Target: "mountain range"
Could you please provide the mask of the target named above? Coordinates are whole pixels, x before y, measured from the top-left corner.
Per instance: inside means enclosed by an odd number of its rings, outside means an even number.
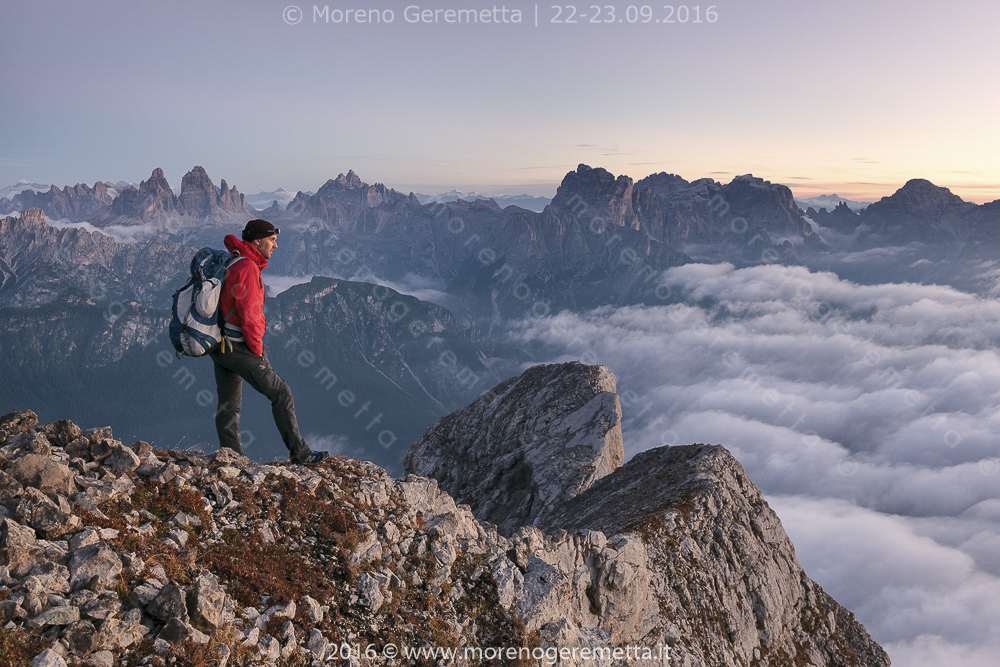
[[[555,196],[539,211],[488,199],[463,199],[457,191],[433,197],[402,193],[377,183],[371,186],[351,171],[328,181],[314,193],[268,192],[269,206],[260,211],[247,204],[246,197],[223,180],[217,188],[201,166],[187,172],[176,195],[159,168],[136,187],[126,186],[114,198],[105,183],[50,188],[43,193],[27,189],[0,203],[0,210],[43,209],[48,219],[71,223],[88,223],[113,235],[124,228],[135,228],[128,239],[157,237],[205,245],[257,215],[280,222],[296,254],[278,260],[284,273],[309,277],[319,269],[345,271],[362,267],[384,278],[397,279],[409,273],[454,284],[459,292],[486,292],[505,304],[503,285],[483,272],[523,273],[525,286],[542,288],[537,297],[572,306],[574,301],[554,288],[564,271],[580,268],[622,302],[643,300],[642,290],[621,289],[621,263],[656,269],[690,258],[700,261],[729,261],[740,265],[765,262],[801,263],[804,255],[844,244],[848,234],[850,250],[912,243],[978,245],[997,243],[1000,203],[974,205],[923,179],[910,180],[894,194],[862,208],[832,195],[802,210],[787,187],[744,174],[725,184],[709,179],[689,181],[665,172],[635,180],[583,165],[566,175]],[[545,268],[518,247],[518,232],[547,244]],[[462,237],[460,247],[443,240],[450,236]],[[471,259],[486,247],[484,262]]]
[[[352,170],[328,181],[313,194],[298,192],[284,209],[275,205],[263,213],[282,229],[280,247],[266,272],[301,283],[267,302],[269,316],[295,333],[296,344],[276,346],[270,353],[292,384],[317,388],[317,372],[336,376],[362,406],[372,396],[395,404],[383,429],[326,410],[327,390],[308,392],[298,399],[318,434],[340,433],[337,444],[398,471],[399,452],[377,441],[406,442],[434,419],[474,398],[487,385],[511,376],[533,353],[506,345],[501,333],[509,320],[610,305],[672,303],[675,297],[658,280],[663,270],[697,260],[737,264],[837,262],[840,249],[906,246],[900,260],[917,281],[969,263],[914,261],[955,251],[989,253],[996,247],[1000,202],[975,206],[926,181],[916,180],[857,214],[844,203],[830,211],[800,210],[787,187],[743,175],[726,184],[661,173],[638,180],[582,165],[568,174],[542,213],[486,200],[421,203],[415,195],[364,182]],[[162,352],[171,291],[184,282],[190,257],[202,245],[220,246],[223,234],[236,232],[255,212],[233,185],[216,186],[198,166],[183,178],[179,195],[171,189],[161,169],[110,201],[106,183],[17,194],[19,204],[34,200],[60,215],[85,216],[88,220],[54,226],[38,207],[0,220],[0,304],[5,322],[5,364],[16,379],[0,403],[15,408],[21,395],[35,396],[34,405],[48,416],[72,407],[97,423],[115,419],[133,431],[145,423],[164,442],[189,437],[212,441],[211,419],[191,408],[192,397],[177,393],[175,375],[192,384],[179,365],[160,366],[149,340]],[[883,253],[867,265],[849,256],[843,263],[857,280],[874,279],[891,264]],[[122,401],[88,402],[86,388],[94,382],[123,388]],[[399,293],[415,283],[448,297],[449,309]],[[280,442],[260,441],[260,456],[281,456]],[[125,395],[151,395],[151,403],[131,409]],[[269,421],[250,416],[251,429],[270,434]],[[117,239],[124,229],[133,233],[129,243]],[[88,323],[77,327],[62,326],[61,321]],[[210,376],[197,382],[211,391]],[[372,285],[387,280],[400,289]]]

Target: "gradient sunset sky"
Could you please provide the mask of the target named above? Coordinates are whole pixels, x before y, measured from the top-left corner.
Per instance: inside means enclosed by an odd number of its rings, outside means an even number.
[[[651,22],[642,24],[641,3],[603,0],[598,18],[614,22],[591,24],[596,12],[589,2],[576,3],[576,24],[550,22],[570,4],[538,3],[522,1],[340,0],[309,5],[301,0],[6,0],[0,8],[5,99],[1,109],[0,187],[22,179],[61,185],[147,178],[153,167],[163,167],[173,187],[194,164],[248,193],[277,188],[315,190],[327,179],[353,168],[365,181],[426,193],[452,189],[552,195],[564,174],[581,162],[638,178],[660,171],[727,181],[744,172],[789,185],[798,196],[835,192],[851,199],[874,199],[890,194],[911,178],[925,178],[977,203],[1000,198],[1000,4],[989,0],[929,1],[740,0],[678,5],[648,4]],[[522,23],[460,24],[407,22],[409,4],[423,9],[504,7],[521,11]],[[393,10],[392,24],[327,23],[313,8]]]

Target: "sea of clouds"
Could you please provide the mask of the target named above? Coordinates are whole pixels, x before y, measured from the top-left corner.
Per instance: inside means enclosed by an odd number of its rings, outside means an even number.
[[[607,365],[619,378],[626,456],[656,446],[699,442],[724,444],[739,460],[781,518],[806,572],[859,618],[899,666],[911,667],[996,665],[1000,647],[1000,337],[1000,300],[972,295],[947,286],[908,284],[862,285],[801,267],[767,266],[737,269],[730,265],[695,264],[669,269],[663,279],[672,296],[670,306],[605,307],[583,314],[567,313],[515,323],[512,336],[557,362],[574,359]]]

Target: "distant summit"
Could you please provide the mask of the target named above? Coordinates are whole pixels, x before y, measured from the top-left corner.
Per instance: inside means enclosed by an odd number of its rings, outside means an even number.
[[[11,199],[15,196],[27,190],[38,192],[42,192],[46,191],[51,187],[48,184],[34,183],[24,180],[20,180],[17,184],[0,188],[0,199]]]
[[[259,210],[263,210],[271,206],[276,204],[279,208],[284,209],[293,200],[297,193],[287,190],[281,186],[275,190],[244,195],[247,206]],[[304,194],[311,195],[316,193],[308,191]]]
[[[895,243],[922,242],[935,244],[952,241],[964,242],[973,239],[977,234],[974,218],[979,208],[976,204],[963,200],[946,188],[937,186],[925,179],[912,179],[891,196],[885,197],[867,207],[860,215],[862,223],[861,231],[864,236],[888,239]]]
[[[846,205],[851,211],[859,211],[864,209],[872,203],[847,199],[835,194],[824,194],[808,197],[796,197],[794,202],[804,210],[811,207],[818,210],[826,208],[828,212],[832,212],[835,208],[842,204]]]
[[[471,192],[463,192],[456,189],[445,193],[431,195],[416,193],[417,200],[424,204],[451,202],[461,199],[467,201],[488,200],[492,199],[502,208],[513,205],[530,211],[541,212],[551,202],[550,198],[530,195],[526,193],[511,195],[501,195]]]

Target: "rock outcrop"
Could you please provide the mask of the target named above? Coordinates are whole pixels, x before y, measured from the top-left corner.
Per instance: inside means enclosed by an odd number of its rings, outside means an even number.
[[[224,178],[217,190],[204,168],[196,165],[192,170],[185,174],[182,180],[181,192],[177,199],[177,207],[180,212],[185,215],[203,218],[211,218],[217,215],[219,211],[227,211],[235,213],[245,213],[247,210],[244,196],[234,187],[229,188]]]
[[[551,642],[587,643],[597,635],[614,645],[671,646],[674,665],[888,665],[888,657],[851,613],[838,604],[805,575],[778,518],[737,461],[721,446],[696,445],[659,448],[640,453],[624,466],[608,472],[604,462],[622,461],[593,448],[590,457],[580,457],[579,438],[588,428],[541,428],[539,438],[523,448],[517,441],[516,425],[574,423],[574,418],[599,400],[585,397],[614,391],[614,377],[606,369],[575,364],[536,367],[433,426],[407,455],[407,469],[436,476],[444,488],[469,503],[479,519],[500,524],[502,534],[510,534],[524,582],[517,607],[529,627]],[[519,454],[530,462],[530,479],[564,479],[564,484],[549,486],[542,512],[524,512],[525,496],[539,491],[523,482],[529,474],[500,474]],[[571,382],[553,414],[550,401],[539,399],[560,375]],[[607,407],[592,413],[610,416],[621,411]],[[593,438],[609,431],[598,427]]]
[[[406,473],[436,478],[443,489],[461,503],[469,504],[478,518],[496,524],[504,535],[513,535],[519,527],[543,524],[561,504],[589,488],[595,481],[617,469],[624,461],[620,404],[616,391],[616,379],[605,366],[565,365],[545,365],[533,367],[520,376],[505,381],[463,409],[450,414],[428,430],[410,449],[404,460]]]
[[[485,421],[499,407],[498,434],[510,433],[520,415],[534,422],[549,442],[550,461],[535,460],[535,475],[569,472],[562,502],[552,503],[508,537],[426,477],[392,478],[376,465],[337,457],[311,469],[286,463],[258,464],[232,452],[160,451],[139,440],[129,446],[115,439],[110,428],[80,429],[66,420],[41,425],[30,411],[0,417],[5,439],[0,447],[0,617],[6,654],[34,665],[113,665],[127,657],[131,664],[296,665],[501,664],[741,666],[750,665],[889,665],[888,658],[853,617],[804,575],[777,518],[732,456],[723,447],[698,445],[651,450],[620,468],[620,442],[612,442],[619,414],[613,376],[604,368],[567,364],[532,369],[496,393],[494,403],[471,405],[448,432],[460,439],[459,423],[472,425],[473,406]],[[587,443],[584,427],[589,422],[597,432]]]

